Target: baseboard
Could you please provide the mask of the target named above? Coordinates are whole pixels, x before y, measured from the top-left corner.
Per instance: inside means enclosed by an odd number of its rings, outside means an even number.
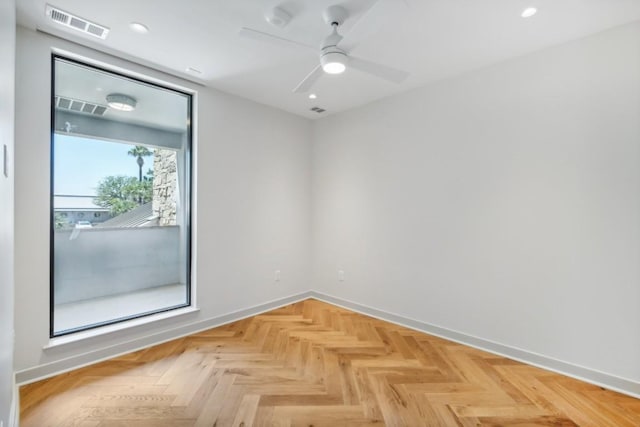
[[[170,329],[143,337],[70,357],[16,372],[15,380],[18,385],[23,385],[106,360],[196,333],[262,313],[287,305],[307,299],[311,297],[311,290],[247,308],[175,328]]]
[[[635,381],[623,378],[528,351],[466,334],[413,319],[319,292],[311,291],[310,293],[312,298],[348,309],[353,311],[429,334],[528,364],[561,374],[640,399],[640,383]]]
[[[542,355],[427,323],[316,291],[304,292],[180,327],[171,329],[130,341],[24,370],[16,372],[16,384],[21,385],[36,381],[115,357],[196,333],[310,298],[316,299],[376,318],[449,340],[568,376],[640,399],[640,383],[635,381],[623,378]],[[10,419],[9,426],[17,426],[17,416],[18,394],[16,390]]]

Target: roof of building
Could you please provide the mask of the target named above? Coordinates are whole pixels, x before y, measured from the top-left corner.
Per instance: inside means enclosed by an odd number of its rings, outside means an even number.
[[[116,227],[120,228],[127,227],[141,227],[158,225],[158,218],[153,216],[152,207],[152,202],[148,202],[132,210],[117,216],[101,223],[95,225],[95,227]]]
[[[53,202],[55,212],[56,211],[87,211],[108,212],[110,209],[99,206],[94,203],[95,196],[87,195],[54,195]]]

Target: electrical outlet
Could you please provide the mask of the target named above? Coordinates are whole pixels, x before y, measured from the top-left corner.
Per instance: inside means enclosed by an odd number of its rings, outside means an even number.
[[[280,281],[281,277],[281,271],[279,270],[275,270],[275,272],[274,277],[276,282]]]
[[[4,144],[2,152],[3,152],[2,167],[3,171],[3,175],[7,178],[9,177],[8,164],[9,161],[8,156],[8,149],[6,144]],[[0,427],[4,427],[1,424]]]
[[[341,281],[341,282],[345,280],[344,273],[344,271],[342,270],[338,270],[338,280]]]

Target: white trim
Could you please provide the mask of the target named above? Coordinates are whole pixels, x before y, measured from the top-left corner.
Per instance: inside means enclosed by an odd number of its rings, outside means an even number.
[[[308,291],[282,298],[190,324],[170,329],[146,336],[127,341],[103,348],[91,351],[16,372],[15,380],[18,385],[22,385],[37,381],[116,357],[180,338],[272,310],[290,304],[305,300],[311,297],[311,291]]]
[[[556,359],[522,349],[495,342],[406,317],[319,292],[311,291],[310,293],[312,298],[402,326],[495,354],[574,378],[583,381],[618,392],[640,399],[640,382],[635,381]]]
[[[125,342],[17,372],[15,381],[19,385],[23,385],[115,357],[186,336],[307,299],[312,298],[379,319],[475,348],[476,348],[593,384],[640,399],[640,383],[638,382],[552,358],[547,356],[473,336],[350,301],[316,291],[304,292],[194,323]]]
[[[161,320],[179,317],[199,312],[199,308],[188,306],[187,307],[175,309],[133,319],[96,328],[57,337],[50,338],[49,342],[42,348],[45,350],[55,348],[78,342],[87,340],[116,332],[133,328],[143,325],[150,324]]]
[[[58,36],[52,32],[41,31],[60,40],[60,39],[77,46],[79,45],[90,48],[93,51],[80,53],[63,48],[56,47],[55,45],[50,46],[51,53],[66,58],[84,63],[132,78],[162,86],[171,89],[193,95],[196,91],[195,89],[173,81],[168,81],[159,77],[154,73],[160,73],[173,78],[183,80],[191,83],[200,84],[197,80],[186,78],[173,72],[167,72],[160,68],[147,65],[138,61],[133,61],[123,56],[112,55],[109,51],[97,50],[90,46],[83,45]],[[143,70],[133,69],[143,66]]]
[[[8,427],[19,427],[19,389],[17,384],[15,380],[15,374],[13,377],[13,393],[10,411],[7,423]]]

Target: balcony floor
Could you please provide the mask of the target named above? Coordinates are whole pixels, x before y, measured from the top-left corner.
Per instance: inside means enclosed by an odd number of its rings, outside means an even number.
[[[185,284],[163,286],[122,294],[56,305],[54,309],[54,331],[58,332],[96,324],[117,319],[133,316],[142,313],[157,311],[167,308],[185,304],[186,298]]]

